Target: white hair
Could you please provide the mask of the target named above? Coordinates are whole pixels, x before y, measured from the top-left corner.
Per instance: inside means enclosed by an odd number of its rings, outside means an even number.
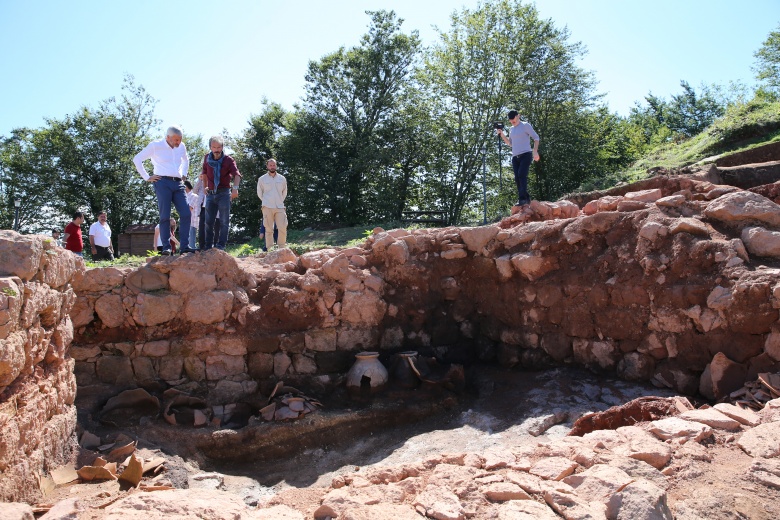
[[[169,127],[166,134],[167,136],[171,136],[176,135],[180,137],[184,137],[182,131],[180,127],[175,125]]]
[[[224,139],[223,137],[219,135],[215,135],[210,138],[208,143],[209,147],[214,143],[224,146]]]

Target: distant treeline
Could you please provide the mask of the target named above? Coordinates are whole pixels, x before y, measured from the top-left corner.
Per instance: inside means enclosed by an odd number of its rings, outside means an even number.
[[[693,86],[681,80],[682,91],[668,99],[649,94],[624,117],[611,112],[603,102],[593,73],[577,66],[586,48],[551,20],[541,18],[535,7],[516,0],[488,0],[476,8],[453,12],[450,25],[432,46],[424,49],[416,31],[403,32],[402,22],[393,11],[368,12],[368,30],[356,47],[339,49],[308,65],[303,102],[291,112],[272,101],[264,101],[239,135],[225,136],[245,179],[231,219],[236,231],[254,235],[262,216],[254,187],[268,157],[276,157],[289,185],[288,213],[294,229],[320,224],[356,225],[400,220],[402,210],[443,210],[451,224],[481,221],[483,178],[487,192],[489,219],[505,215],[516,197],[507,148],[500,150],[492,123],[505,120],[508,109],[517,108],[541,135],[541,160],[531,166],[530,189],[534,199],[553,200],[584,185],[610,178],[659,145],[695,136],[733,106],[760,99],[776,100],[779,90],[777,68],[780,58],[780,30],[772,33],[755,55],[761,88],[755,93],[741,86]],[[115,237],[130,223],[153,222],[157,211],[153,193],[137,174],[130,159],[150,140],[161,137],[161,122],[155,118],[155,99],[128,75],[120,98],[111,98],[60,119],[49,119],[41,129],[18,128],[0,141],[0,228],[12,227],[15,199],[21,200],[20,217],[22,231],[39,232],[63,227],[74,210],[85,211],[89,223],[100,210],[108,210]],[[184,135],[191,158],[191,176],[197,175],[205,152],[204,135]]]

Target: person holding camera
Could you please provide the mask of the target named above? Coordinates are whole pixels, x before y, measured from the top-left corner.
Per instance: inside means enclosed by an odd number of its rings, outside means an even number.
[[[508,145],[512,147],[512,165],[518,192],[518,206],[530,204],[530,196],[528,192],[528,177],[531,161],[540,161],[538,150],[540,139],[530,123],[520,120],[519,114],[516,110],[512,110],[507,113],[511,126],[508,139],[501,124],[495,124],[496,134]],[[532,151],[530,140],[534,141]]]

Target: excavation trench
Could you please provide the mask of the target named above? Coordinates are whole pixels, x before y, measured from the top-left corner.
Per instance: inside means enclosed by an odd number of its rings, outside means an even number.
[[[217,250],[179,257],[153,258],[142,267],[85,269],[82,261],[43,238],[0,231],[0,263],[13,269],[9,276],[0,278],[0,327],[6,355],[0,362],[0,442],[18,449],[0,451],[0,499],[35,501],[39,495],[38,478],[72,456],[77,413],[83,428],[114,428],[209,467],[269,464],[310,451],[330,460],[329,446],[347,446],[357,438],[370,440],[383,433],[427,423],[429,433],[469,428],[486,413],[499,422],[494,431],[518,431],[542,417],[564,426],[580,413],[625,401],[592,397],[613,384],[601,379],[580,388],[570,370],[576,369],[713,401],[721,399],[762,373],[780,371],[780,268],[763,247],[780,219],[778,206],[761,195],[688,177],[668,177],[643,180],[643,190],[593,199],[581,209],[571,202],[534,203],[498,224],[475,228],[377,231],[360,246],[316,251],[299,256],[287,249],[239,260]],[[440,382],[451,367],[463,367],[463,378],[404,394],[390,387],[366,400],[347,399],[344,382],[360,351],[377,351],[387,365],[402,351],[415,351],[441,368]],[[143,390],[158,413],[104,410],[108,402],[123,392]],[[496,400],[518,406],[490,413],[491,379],[516,376],[510,387],[525,390],[511,400],[498,393]],[[324,405],[298,400],[273,411],[271,423],[263,413],[281,382]],[[532,395],[546,388],[547,378],[570,387],[573,408],[557,413],[557,397]],[[456,441],[428,439],[440,449]],[[563,372],[538,372],[560,366]]]
[[[363,467],[407,464],[441,452],[482,452],[487,449],[502,448],[508,450],[526,441],[540,441],[565,436],[576,419],[587,413],[602,411],[643,396],[674,396],[673,392],[646,384],[630,383],[575,367],[565,367],[536,371],[509,369],[496,365],[477,364],[466,369],[468,383],[462,392],[456,393],[440,388],[425,387],[411,390],[389,388],[368,400],[356,401],[343,392],[336,391],[328,398],[323,396],[323,409],[294,422],[259,422],[255,420],[238,429],[190,428],[169,425],[159,416],[137,416],[120,426],[101,424],[83,415],[80,425],[108,440],[122,434],[138,440],[139,447],[158,450],[196,464],[200,470],[227,475],[247,477],[257,484],[254,498],[289,487],[328,486],[335,476]],[[187,465],[170,458],[168,465]]]

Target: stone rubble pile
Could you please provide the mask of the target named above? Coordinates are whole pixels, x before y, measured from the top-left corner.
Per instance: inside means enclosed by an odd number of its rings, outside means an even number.
[[[767,402],[774,399],[780,398],[780,373],[760,373],[755,381],[748,382],[740,389],[733,392],[728,396],[728,400],[743,407],[747,407],[756,410],[762,409]]]
[[[268,404],[259,410],[259,414],[262,419],[266,421],[284,421],[295,420],[303,417],[310,413],[315,412],[322,407],[322,403],[316,399],[305,395],[296,389],[291,387],[285,387],[281,380],[273,390],[268,400]]]

